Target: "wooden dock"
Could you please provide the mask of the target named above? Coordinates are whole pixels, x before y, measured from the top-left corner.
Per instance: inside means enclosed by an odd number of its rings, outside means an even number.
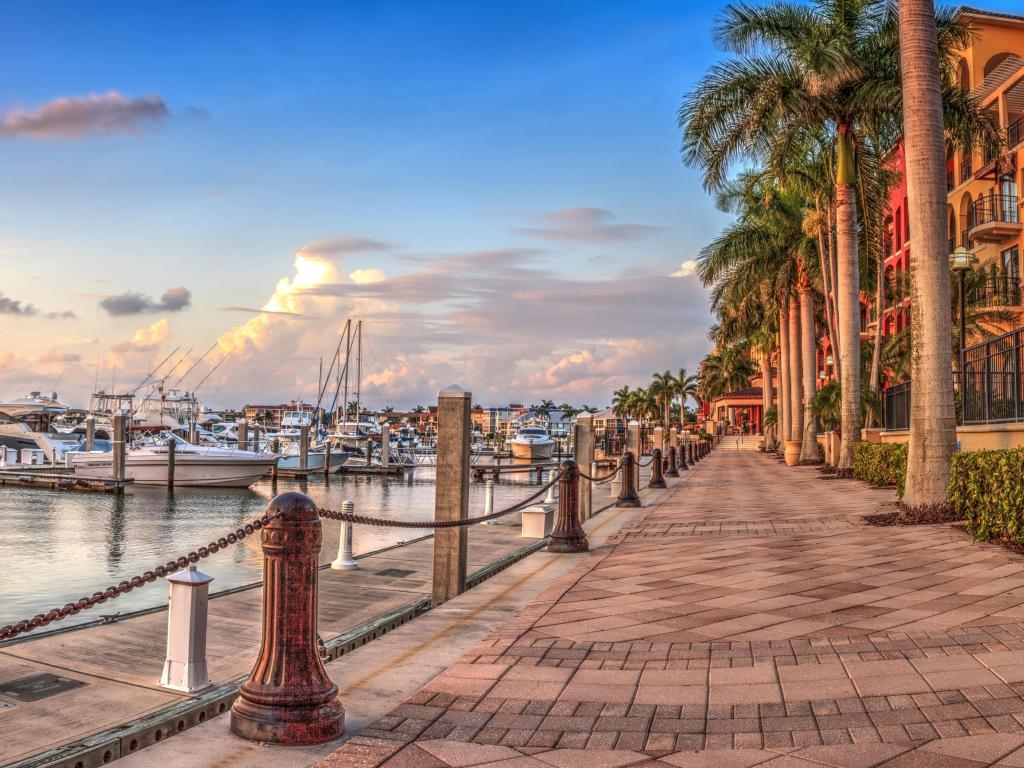
[[[167,609],[145,611],[112,624],[62,631],[42,635],[0,644],[0,683],[49,673],[85,685],[27,702],[0,693],[0,764],[95,766],[227,710],[238,683],[249,671],[258,649],[261,625],[262,586],[258,584],[210,598],[207,659],[214,688],[192,696],[157,686],[165,657]],[[432,539],[426,538],[361,558],[359,570],[345,572],[321,568],[319,587],[319,630],[330,656],[339,655],[428,609],[431,584]],[[469,533],[469,571],[480,579],[540,545],[538,540],[521,538],[519,514],[500,519],[497,525],[473,526]],[[334,558],[337,542],[327,534],[320,559],[325,565]],[[259,555],[259,537],[250,537],[238,544]],[[110,614],[118,610],[114,601],[95,610]],[[166,584],[156,583],[145,588],[166,593]],[[83,592],[97,585],[83,585]]]
[[[50,490],[98,492],[116,492],[130,486],[134,481],[130,479],[116,480],[112,478],[80,476],[72,470],[42,465],[25,465],[0,468],[0,486],[12,486]]]

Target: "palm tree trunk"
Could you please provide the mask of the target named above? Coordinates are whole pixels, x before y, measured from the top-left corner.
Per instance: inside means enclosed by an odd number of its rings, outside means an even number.
[[[835,345],[832,350],[834,374],[837,378],[841,378],[841,364],[840,347],[842,341],[838,318],[838,269],[836,257],[836,241],[833,224],[836,212],[834,204],[830,203],[827,207],[825,220],[826,224],[826,258],[830,268],[831,281],[832,321],[833,325],[831,329],[834,336]]]
[[[803,424],[802,391],[801,373],[800,318],[798,301],[790,297],[788,305],[789,309],[789,321],[788,326],[790,358],[790,435],[789,440],[798,441],[802,440]]]
[[[773,403],[774,399],[771,360],[771,350],[769,349],[764,351],[761,358],[762,378],[762,429],[765,451],[769,451],[772,447],[769,437],[769,430],[764,427],[764,421]]]
[[[799,286],[799,306],[801,318],[802,375],[803,391],[803,411],[804,417],[800,464],[820,464],[820,455],[817,440],[817,427],[815,417],[809,405],[816,391],[817,375],[817,335],[815,331],[815,312],[813,296],[805,274]]]
[[[837,335],[835,328],[833,293],[834,278],[831,272],[831,258],[826,252],[824,232],[819,226],[817,236],[820,267],[822,274],[824,305],[830,349],[834,359],[837,354]],[[816,201],[815,206],[820,218],[821,211],[819,202]]]
[[[777,423],[779,440],[783,449],[785,441],[790,439],[790,402],[789,398],[790,384],[789,370],[790,366],[790,354],[788,328],[788,312],[781,309],[779,314],[780,344],[779,376],[780,382],[778,417]]]
[[[904,127],[909,216],[914,228],[914,246],[911,252],[911,325],[913,332],[911,363],[912,396],[910,419],[910,437],[904,503],[913,510],[947,505],[951,460],[956,438],[950,351],[951,321],[949,309],[950,281],[947,264],[945,162],[941,92],[933,0],[900,0],[900,44],[904,105]]]
[[[836,198],[836,245],[837,267],[838,323],[840,342],[841,428],[840,450],[836,473],[841,477],[851,476],[855,444],[860,438],[861,425],[860,402],[860,348],[859,269],[855,173],[852,138],[849,134],[849,126],[841,123],[837,139],[839,147]]]
[[[880,359],[885,293],[884,250],[884,226],[881,230],[882,242],[880,246],[876,269],[877,273],[876,280],[876,324],[873,342],[872,361],[870,376],[870,384],[872,392],[878,394],[880,390]]]

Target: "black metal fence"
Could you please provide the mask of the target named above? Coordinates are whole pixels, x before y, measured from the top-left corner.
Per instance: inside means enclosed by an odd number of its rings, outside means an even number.
[[[907,381],[887,387],[883,393],[883,404],[882,425],[885,430],[905,430],[909,428],[911,393],[911,383]]]
[[[974,306],[1018,306],[1021,302],[1021,290],[1019,278],[1002,272],[993,271],[978,287],[969,303]]]
[[[971,346],[964,350],[962,399],[963,403],[963,424],[973,424],[1024,420],[1024,392],[1021,381],[1022,353],[1024,342],[1024,329],[1018,329],[1002,336]]]

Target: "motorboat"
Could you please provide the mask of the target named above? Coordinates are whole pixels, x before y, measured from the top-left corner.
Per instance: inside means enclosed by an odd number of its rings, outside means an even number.
[[[78,450],[81,446],[81,436],[75,433],[58,432],[53,425],[55,419],[66,414],[69,408],[58,401],[56,392],[47,396],[36,391],[27,396],[0,403],[0,447],[17,451],[38,449],[42,451],[45,459],[52,463],[61,463],[68,451]]]
[[[252,452],[230,447],[195,445],[172,433],[162,433],[146,437],[129,448],[125,457],[125,475],[139,485],[167,486],[169,442],[175,442],[175,485],[205,487],[247,488],[268,473],[277,461],[278,455]],[[93,477],[111,476],[113,472],[113,456],[111,452],[90,451],[70,454],[76,472]]]
[[[284,444],[277,460],[277,470],[292,471],[301,470],[301,459],[299,442],[289,441]],[[316,472],[322,472],[325,466],[326,456],[326,449],[321,446],[316,446],[307,451],[307,459],[306,470]],[[346,451],[331,449],[329,472],[336,472],[346,463],[351,454]]]
[[[512,456],[516,458],[533,460],[538,459],[550,459],[553,453],[554,443],[547,429],[539,426],[524,426],[517,431],[516,436],[509,440]]]

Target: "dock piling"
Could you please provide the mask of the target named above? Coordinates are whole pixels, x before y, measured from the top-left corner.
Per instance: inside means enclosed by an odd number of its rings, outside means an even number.
[[[386,422],[381,427],[381,434],[382,438],[381,447],[381,465],[383,469],[388,469],[390,465],[390,423]]]
[[[248,450],[248,421],[244,417],[239,420],[237,426],[237,447],[241,450]]]
[[[95,446],[95,436],[96,420],[94,415],[90,414],[85,418],[85,451],[93,451]]]
[[[309,439],[309,425],[303,423],[300,427],[299,450],[299,465],[300,469],[304,474],[308,469]]]
[[[437,423],[435,501],[435,520],[441,521],[464,519],[468,517],[472,394],[453,384],[438,394]],[[434,608],[465,591],[467,564],[468,532],[466,526],[436,529],[433,544],[433,569],[432,602]]]
[[[261,646],[249,677],[243,684],[231,711],[230,728],[233,733],[248,740],[287,745],[310,745],[324,743],[338,738],[344,733],[344,709],[338,698],[338,688],[326,674],[317,646],[318,557],[322,541],[322,527],[316,504],[305,494],[291,492],[275,496],[268,508],[268,514],[277,516],[263,525],[260,536],[264,557],[263,622]]]
[[[208,620],[208,587],[213,578],[198,571],[195,565],[191,564],[186,568],[168,576],[169,588],[167,655],[160,683],[161,687],[191,693],[210,687],[206,657],[207,624]]]
[[[113,414],[112,425],[114,436],[112,452],[112,475],[118,486],[117,493],[124,493],[123,482],[126,478],[126,420],[124,412],[118,411]]]
[[[172,439],[168,442],[167,448],[168,452],[167,469],[167,485],[168,489],[173,489],[175,480],[176,458],[176,440]]]
[[[596,477],[593,467],[595,448],[595,438],[593,426],[593,417],[591,413],[585,411],[577,415],[574,439],[574,459],[578,467],[590,468],[590,477]],[[593,504],[593,490],[592,481],[586,479],[581,476],[579,480],[579,494],[580,516],[581,520],[588,520],[592,516]]]

